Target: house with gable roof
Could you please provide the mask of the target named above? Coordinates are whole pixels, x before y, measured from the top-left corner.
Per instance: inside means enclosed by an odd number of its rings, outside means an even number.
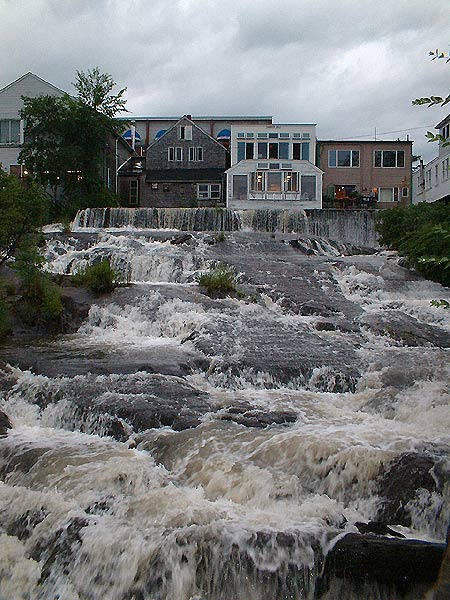
[[[161,132],[147,148],[145,156],[145,171],[140,175],[131,167],[127,170],[120,170],[120,195],[122,204],[126,206],[161,207],[183,207],[214,206],[222,203],[224,195],[224,172],[228,165],[228,151],[225,146],[209,134],[193,121],[190,115],[185,115],[165,131]]]
[[[20,176],[22,175],[22,168],[18,163],[18,158],[24,139],[24,122],[20,118],[20,112],[23,107],[22,96],[32,97],[45,96],[63,96],[66,92],[30,72],[28,72],[4,87],[0,91],[0,163],[4,171]]]

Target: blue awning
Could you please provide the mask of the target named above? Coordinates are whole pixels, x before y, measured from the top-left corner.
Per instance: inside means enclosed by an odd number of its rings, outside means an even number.
[[[127,140],[132,140],[132,134],[131,129],[129,129],[122,135],[123,139]],[[135,133],[135,139],[136,141],[140,141],[141,139],[141,137],[137,131]]]
[[[217,139],[230,139],[231,137],[231,131],[228,129],[222,129],[217,135]]]
[[[159,139],[161,137],[165,134],[167,130],[163,129],[162,129],[158,131],[155,136],[155,139]]]

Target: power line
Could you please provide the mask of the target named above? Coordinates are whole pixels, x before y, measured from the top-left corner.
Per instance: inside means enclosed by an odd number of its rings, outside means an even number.
[[[377,130],[377,136],[399,133],[417,130],[421,130],[425,129],[434,128],[434,125],[427,125],[429,126],[425,126],[410,128],[399,130],[383,132],[378,132]],[[337,140],[350,140],[367,137],[373,137],[373,133],[368,134],[342,138],[337,138]]]

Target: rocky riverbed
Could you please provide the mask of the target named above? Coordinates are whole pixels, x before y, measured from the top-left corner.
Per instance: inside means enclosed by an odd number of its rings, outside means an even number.
[[[380,599],[421,598],[437,576],[450,512],[448,480],[449,456],[448,366],[449,314],[429,301],[449,297],[448,291],[397,265],[396,255],[310,235],[236,231],[225,234],[139,230],[113,231],[47,235],[47,270],[66,276],[85,266],[107,258],[128,284],[100,298],[66,288],[66,334],[48,336],[37,332],[13,336],[2,348],[0,408],[12,423],[0,417],[0,597],[54,600],[207,600]],[[222,262],[235,267],[238,293],[211,298],[196,282],[197,275]]]

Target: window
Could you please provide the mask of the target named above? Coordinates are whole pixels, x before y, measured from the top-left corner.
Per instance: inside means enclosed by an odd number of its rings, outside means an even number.
[[[221,184],[203,183],[205,184],[197,184],[197,199],[211,199],[220,200],[221,196]]]
[[[272,172],[268,171],[267,174],[267,191],[272,192],[281,192],[281,172]]]
[[[445,138],[443,139],[448,139],[450,135],[450,124],[448,124],[442,128],[440,134]]]
[[[246,145],[246,143],[244,142],[238,142],[237,145],[237,158],[238,162],[245,159]]]
[[[306,175],[301,175],[301,200],[314,201],[316,198],[316,176]]]
[[[248,132],[246,135],[247,138],[254,138],[254,133],[252,132]]]
[[[298,173],[296,172],[285,172],[283,173],[284,179],[284,190],[287,192],[297,192],[298,190]]]
[[[264,189],[264,174],[263,172],[257,171],[256,173],[252,173],[251,176],[251,190],[254,191],[263,191]]]
[[[129,205],[136,206],[138,205],[138,184],[139,184],[138,180],[130,180],[129,197]]]
[[[439,170],[438,165],[435,165],[435,186],[438,186],[439,184]]]
[[[301,158],[301,143],[293,143],[293,160],[300,160]]]
[[[408,187],[402,187],[402,197],[408,197],[409,193],[409,191]]]
[[[279,138],[282,139],[288,139],[290,138],[290,134],[287,132],[280,132],[279,134]]]
[[[179,129],[179,139],[184,140],[192,140],[192,126],[180,126]]]
[[[278,158],[283,159],[289,159],[289,143],[287,142],[280,142],[279,145],[279,154]]]
[[[203,161],[203,147],[190,147],[189,150],[189,161]]]
[[[303,133],[302,136],[303,139],[310,139],[310,133]]]
[[[163,192],[169,192],[170,190],[169,184],[163,184]]]
[[[260,132],[262,133],[257,133],[257,138],[261,139],[265,139],[268,138],[268,133]]]
[[[254,143],[252,142],[247,142],[245,145],[245,158],[248,159],[253,159],[254,155]]]
[[[374,167],[396,168],[395,167],[399,168],[404,167],[405,163],[404,156],[404,151],[382,150],[374,150]]]
[[[181,147],[169,147],[168,150],[168,161],[178,161],[178,162],[183,160],[183,151]]]
[[[297,132],[298,133],[293,133],[293,138],[301,138],[302,136],[302,134]]]
[[[267,159],[268,157],[268,146],[267,142],[258,142],[257,145],[257,158],[260,159]]]
[[[269,133],[268,135],[269,139],[277,139],[278,137],[278,133],[276,133],[272,132],[274,133]]]
[[[279,157],[278,154],[278,144],[277,142],[273,142],[268,144],[269,150],[269,159],[273,158],[277,159]]]
[[[237,134],[237,138],[245,138],[245,133],[243,132],[238,132]]]
[[[0,144],[14,144],[12,143],[20,144],[20,120],[0,120]]]
[[[360,166],[360,157],[359,150],[328,150],[328,167],[353,167],[355,168]]]
[[[158,184],[157,182],[153,182],[151,185],[151,189],[155,191],[159,190],[158,189]]]
[[[449,162],[449,158],[446,158],[442,163],[442,177],[443,181],[447,180],[449,177],[449,166],[450,168]]]
[[[390,188],[380,187],[379,189],[378,200],[381,202],[397,202],[399,199],[399,188],[397,187]]]
[[[309,142],[302,142],[301,147],[302,145],[302,160],[309,160]]]
[[[426,189],[430,189],[432,187],[431,178],[432,176],[431,169],[425,172],[425,187]]]

